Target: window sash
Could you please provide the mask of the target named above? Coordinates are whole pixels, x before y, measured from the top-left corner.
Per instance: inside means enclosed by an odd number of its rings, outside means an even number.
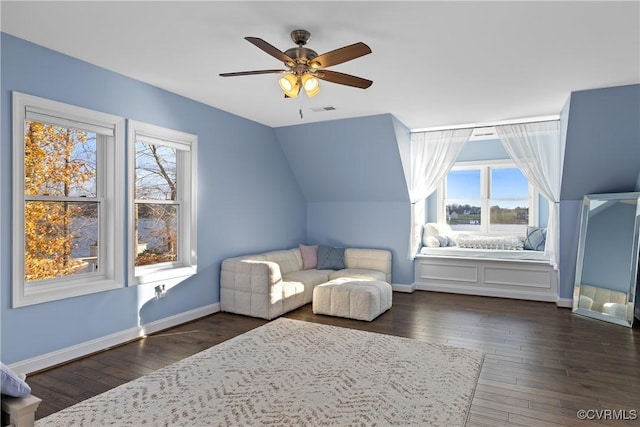
[[[439,188],[438,195],[437,221],[440,223],[447,223],[446,206],[454,203],[476,205],[480,207],[481,213],[480,223],[474,232],[485,234],[493,234],[498,235],[509,234],[513,234],[513,232],[495,230],[495,228],[505,224],[499,223],[491,223],[491,209],[492,202],[523,201],[528,201],[528,214],[529,218],[528,225],[534,226],[538,223],[537,212],[538,207],[536,201],[537,197],[537,193],[530,183],[528,185],[528,193],[526,198],[491,198],[491,172],[493,169],[510,168],[518,169],[513,162],[508,160],[493,160],[495,161],[471,162],[460,162],[453,167],[451,171],[462,170],[480,170],[480,199],[473,198],[463,199],[458,198],[454,199],[447,198],[447,178],[444,179]]]
[[[30,106],[26,106],[25,111],[25,120],[47,123],[63,127],[73,128],[101,135],[114,137],[115,133],[115,129],[113,125],[95,120],[90,121],[73,114],[58,113],[47,109]]]
[[[191,149],[190,144],[186,143],[147,135],[137,132],[135,134],[135,139],[132,143],[141,142],[156,145],[160,145],[175,149],[179,151],[189,152]]]
[[[135,121],[129,119],[129,188],[130,196],[129,219],[129,254],[129,281],[130,285],[161,282],[162,283],[194,274],[197,270],[196,261],[196,203],[195,205],[197,166],[197,136]],[[177,209],[177,261],[173,262],[136,266],[135,261],[137,253],[136,206],[140,204],[176,205]],[[136,145],[140,142],[176,149],[176,200],[171,200],[152,198],[133,198],[136,194]]]

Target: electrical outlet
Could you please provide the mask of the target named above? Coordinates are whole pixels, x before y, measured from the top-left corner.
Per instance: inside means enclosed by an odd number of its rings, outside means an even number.
[[[163,285],[158,285],[154,288],[155,290],[156,299],[164,298],[166,295],[165,284],[161,284]]]

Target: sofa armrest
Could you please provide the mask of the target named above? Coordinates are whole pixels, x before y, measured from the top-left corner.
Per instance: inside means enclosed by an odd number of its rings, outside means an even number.
[[[30,427],[34,426],[35,418],[35,413],[41,401],[41,399],[31,395],[23,397],[16,397],[2,396],[1,405],[2,412],[8,415],[9,426],[14,427]]]
[[[268,294],[272,286],[283,280],[279,265],[275,262],[236,258],[223,260],[221,272],[221,287],[264,294]]]
[[[282,309],[283,289],[283,283],[281,271],[278,263],[267,261],[235,258],[224,260],[222,264],[220,285],[221,289],[220,294],[221,310],[223,311],[270,319],[280,314]]]

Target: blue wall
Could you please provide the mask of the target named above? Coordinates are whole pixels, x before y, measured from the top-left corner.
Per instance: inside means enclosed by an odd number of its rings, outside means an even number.
[[[300,243],[387,248],[393,252],[393,283],[408,284],[413,282],[413,264],[407,254],[410,216],[406,177],[401,160],[408,156],[410,131],[389,114],[272,129],[2,33],[1,37],[0,119],[2,124],[0,150],[0,269],[1,359],[7,363],[23,360],[218,302],[220,261],[229,256],[295,246]],[[198,274],[171,289],[166,299],[148,299],[153,290],[139,286],[16,309],[11,309],[11,94],[14,90],[199,135]],[[575,268],[581,198],[586,193],[640,190],[640,85],[574,92],[561,113],[562,132],[567,144],[560,212],[561,297],[571,298]],[[484,141],[460,158],[496,158],[496,147]]]
[[[570,99],[561,200],[580,200],[587,193],[607,193],[633,191],[637,182],[640,166],[640,85],[616,87],[573,92]]]
[[[573,92],[561,115],[566,142],[560,210],[560,298],[571,298],[574,284],[582,197],[587,194],[612,193],[634,191],[637,185],[640,166],[640,85],[623,86]]]
[[[344,246],[385,248],[391,250],[393,257],[393,283],[409,284],[413,283],[413,264],[409,259],[408,252],[410,208],[401,154],[405,153],[410,131],[389,114],[382,115],[282,127],[275,130],[278,139],[307,201],[307,231],[309,244],[328,244]]]
[[[219,270],[221,260],[229,256],[271,249],[293,247],[306,240],[306,202],[272,129],[267,127],[44,48],[6,34],[1,34],[1,77],[0,214],[0,251],[1,360],[6,363],[12,363],[131,328],[149,322],[219,302]],[[15,309],[11,309],[11,210],[12,184],[11,91],[17,91],[199,135],[198,220],[198,274],[171,289],[166,298],[159,300],[147,298],[154,293],[143,285]]]

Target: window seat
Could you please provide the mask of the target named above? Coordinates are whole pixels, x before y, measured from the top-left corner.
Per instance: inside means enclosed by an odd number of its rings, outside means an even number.
[[[506,260],[526,260],[544,262],[549,263],[549,258],[543,251],[521,250],[478,249],[468,248],[463,248],[456,246],[450,246],[446,247],[439,247],[435,248],[425,247],[421,248],[420,255],[425,255],[441,257],[453,257]]]
[[[545,255],[542,251],[519,250],[472,249],[453,246],[454,247],[422,248],[414,260],[415,276],[415,289],[422,290],[540,301],[558,302],[558,275]]]

